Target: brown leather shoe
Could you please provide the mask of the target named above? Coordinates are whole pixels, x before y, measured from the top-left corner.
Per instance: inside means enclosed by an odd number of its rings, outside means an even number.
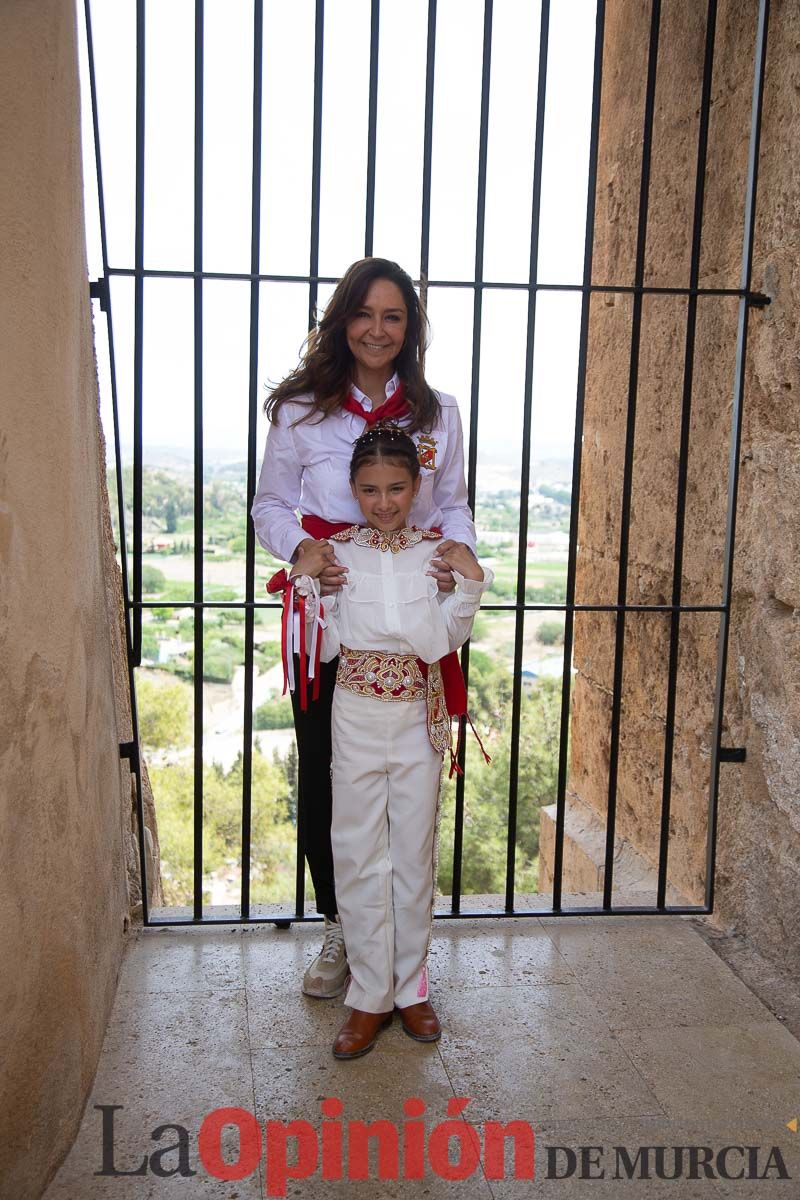
[[[394,1012],[382,1013],[373,1013],[352,1008],[350,1016],[337,1035],[333,1047],[334,1058],[349,1059],[361,1056],[373,1048],[380,1030],[391,1023]]]
[[[410,1037],[422,1042],[431,1042],[437,1040],[441,1035],[441,1025],[429,1001],[424,1001],[399,1009],[404,1030]]]

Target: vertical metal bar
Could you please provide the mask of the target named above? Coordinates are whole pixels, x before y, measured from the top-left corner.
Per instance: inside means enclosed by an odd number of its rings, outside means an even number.
[[[106,292],[106,314],[109,348],[109,362],[114,438],[114,443],[123,603],[129,693],[131,709],[131,737],[137,752],[131,761],[131,769],[135,780],[138,848],[139,854],[143,925],[149,925],[149,886],[146,861],[145,822],[139,742],[138,713],[136,699],[127,554],[119,413],[113,330],[111,291],[108,271],[109,267],[98,106],[90,0],[84,2],[96,172],[98,188],[99,218],[104,277]]]
[[[258,363],[260,282],[257,277],[260,269],[262,99],[263,51],[263,0],[254,1],[252,143],[251,240],[250,325],[249,361],[248,430],[246,513],[250,512],[255,494],[257,466]],[[246,921],[250,916],[250,872],[251,868],[253,715],[254,633],[255,611],[252,606],[245,609],[243,762],[242,767],[242,866],[241,917]],[[253,521],[248,518],[246,525],[245,599],[249,607],[255,602],[255,538]]]
[[[316,321],[318,282],[321,156],[324,43],[324,0],[316,0],[315,23],[314,110],[312,138],[312,187],[311,210],[308,329],[313,329]],[[304,806],[298,793],[296,870],[295,877],[295,905],[297,916],[303,915],[305,904],[305,861],[303,849],[305,835],[304,824]]]
[[[308,330],[313,329],[316,319],[318,285],[320,202],[323,77],[324,33],[324,0],[316,0],[315,25],[314,99],[313,104],[312,155],[312,181],[310,243]]]
[[[538,267],[542,174],[542,155],[549,45],[550,0],[543,0],[541,4],[532,201],[525,377],[523,403],[523,415],[515,631],[512,682],[512,707],[510,741],[510,761],[505,910],[510,913],[514,909],[520,725],[521,721],[521,679],[525,621],[525,603],[531,448],[533,369],[536,326]]]
[[[141,662],[142,618],[142,497],[143,493],[142,438],[143,429],[142,406],[143,361],[144,237],[145,129],[145,0],[137,0],[136,81],[135,220],[134,268],[135,272],[134,296],[133,431],[133,662],[137,667]]]
[[[564,836],[571,697],[571,670],[574,634],[575,595],[584,416],[593,258],[600,118],[601,112],[605,14],[605,0],[598,0],[596,11],[591,120],[588,171],[583,277],[580,326],[572,480],[566,595],[565,628],[556,809],[556,825],[553,870],[553,910],[561,910]]]
[[[475,507],[481,342],[483,264],[485,229],[485,205],[488,141],[488,126],[490,91],[493,0],[486,0],[484,10],[481,97],[477,192],[471,388],[467,479],[469,507],[474,512]],[[459,720],[459,763],[462,773],[457,776],[454,822],[453,880],[452,889],[452,912],[458,912],[460,908],[465,784],[466,780],[466,763],[464,730],[465,720],[462,716]],[[467,687],[469,683],[469,641],[461,651],[461,665]]]
[[[713,719],[706,876],[706,905],[711,912],[714,902],[717,814],[721,741],[725,691],[735,535],[748,320],[748,297],[742,296],[739,305],[729,461],[729,480],[722,589],[724,609],[720,619],[716,689]],[[757,195],[759,153],[770,5],[769,0],[760,0],[756,40],[742,256],[741,289],[750,292]]]
[[[369,85],[367,157],[366,203],[365,220],[365,257],[373,256],[375,194],[377,117],[379,54],[379,32],[380,0],[371,0],[370,68]]]
[[[681,605],[684,534],[692,396],[697,307],[697,294],[688,296],[677,492],[677,500],[673,563],[672,605]],[[656,906],[661,909],[665,907],[669,842],[669,833],[680,627],[680,612],[677,606],[670,619],[669,655],[658,874]],[[717,7],[717,0],[708,0],[704,63],[699,124],[690,275],[690,288],[697,289],[699,276],[708,136],[710,117]]]
[[[617,603],[621,605],[616,620],[614,672],[610,745],[609,780],[604,875],[603,908],[610,908],[612,898],[616,806],[624,652],[630,515],[641,331],[642,293],[637,290],[633,296],[631,342],[621,520]],[[635,287],[640,288],[644,281],[650,173],[658,50],[661,0],[652,0],[647,80],[646,86],[635,276]]]
[[[420,263],[419,277],[420,281],[420,296],[423,304],[427,306],[430,238],[430,208],[432,169],[432,146],[437,12],[437,0],[428,0],[428,14],[427,35],[423,154],[422,199]]]
[[[203,683],[204,673],[203,650],[204,613],[203,542],[204,535],[203,432],[203,120],[204,22],[204,0],[195,0],[194,179],[194,467],[194,598],[197,606],[194,611],[194,893],[194,918],[202,918],[203,834]]]

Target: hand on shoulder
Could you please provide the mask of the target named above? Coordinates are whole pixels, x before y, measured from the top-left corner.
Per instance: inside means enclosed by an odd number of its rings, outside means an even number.
[[[304,539],[298,547],[298,554],[290,573],[290,579],[302,575],[306,575],[312,578],[318,578],[325,569],[333,564],[335,558],[333,549],[329,542],[324,540]]]

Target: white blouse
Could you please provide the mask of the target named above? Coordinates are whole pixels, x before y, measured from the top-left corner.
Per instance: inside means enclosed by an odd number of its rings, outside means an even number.
[[[279,408],[278,423],[270,423],[258,486],[251,511],[259,543],[279,559],[288,562],[306,535],[298,523],[296,509],[303,515],[314,514],[330,522],[355,524],[364,519],[349,487],[349,466],[355,440],[366,430],[365,418],[340,409],[320,421],[315,418],[293,424],[307,412],[311,397],[298,397]],[[412,436],[419,449],[422,485],[409,515],[409,523],[425,529],[442,528],[443,537],[463,542],[476,550],[476,536],[464,478],[463,437],[458,405],[452,396],[440,392],[441,413],[438,423],[429,434],[419,431]],[[355,387],[353,393],[365,409],[372,409],[371,399]],[[387,399],[393,394],[400,381],[396,373],[386,386]]]
[[[342,645],[354,650],[378,650],[391,653],[412,654],[431,664],[462,645],[469,637],[482,593],[492,585],[493,572],[485,566],[483,581],[468,579],[454,571],[457,589],[449,594],[439,593],[435,579],[427,573],[441,538],[423,537],[419,530],[406,529],[396,534],[377,535],[387,548],[381,549],[365,544],[377,532],[363,527],[352,541],[332,541],[338,560],[349,569],[346,585],[335,594],[322,597],[325,625],[321,649],[322,661],[333,660]],[[319,596],[319,582],[300,575],[293,580],[300,594]],[[388,543],[401,537],[413,543],[393,552]],[[312,605],[308,605],[307,622],[313,620]]]

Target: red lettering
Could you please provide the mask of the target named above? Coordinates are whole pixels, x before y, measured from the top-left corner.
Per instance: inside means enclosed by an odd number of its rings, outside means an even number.
[[[505,1178],[505,1139],[511,1137],[514,1141],[514,1179],[535,1179],[535,1135],[530,1123],[518,1119],[504,1124],[488,1120],[484,1125],[484,1171],[487,1179],[499,1180]]]
[[[201,1162],[208,1173],[219,1179],[229,1181],[242,1179],[252,1174],[257,1167],[262,1152],[261,1129],[253,1114],[239,1107],[225,1107],[214,1110],[204,1118],[198,1134],[198,1151]],[[221,1136],[223,1127],[234,1124],[239,1129],[239,1157],[237,1163],[228,1163],[223,1159],[221,1149]]]
[[[311,1124],[304,1120],[293,1120],[286,1124],[270,1119],[266,1124],[266,1194],[271,1197],[282,1197],[286,1195],[286,1179],[308,1178],[317,1169],[318,1157],[318,1146],[316,1132]],[[296,1139],[297,1153],[297,1160],[292,1166],[287,1163],[287,1142],[290,1137]]]

